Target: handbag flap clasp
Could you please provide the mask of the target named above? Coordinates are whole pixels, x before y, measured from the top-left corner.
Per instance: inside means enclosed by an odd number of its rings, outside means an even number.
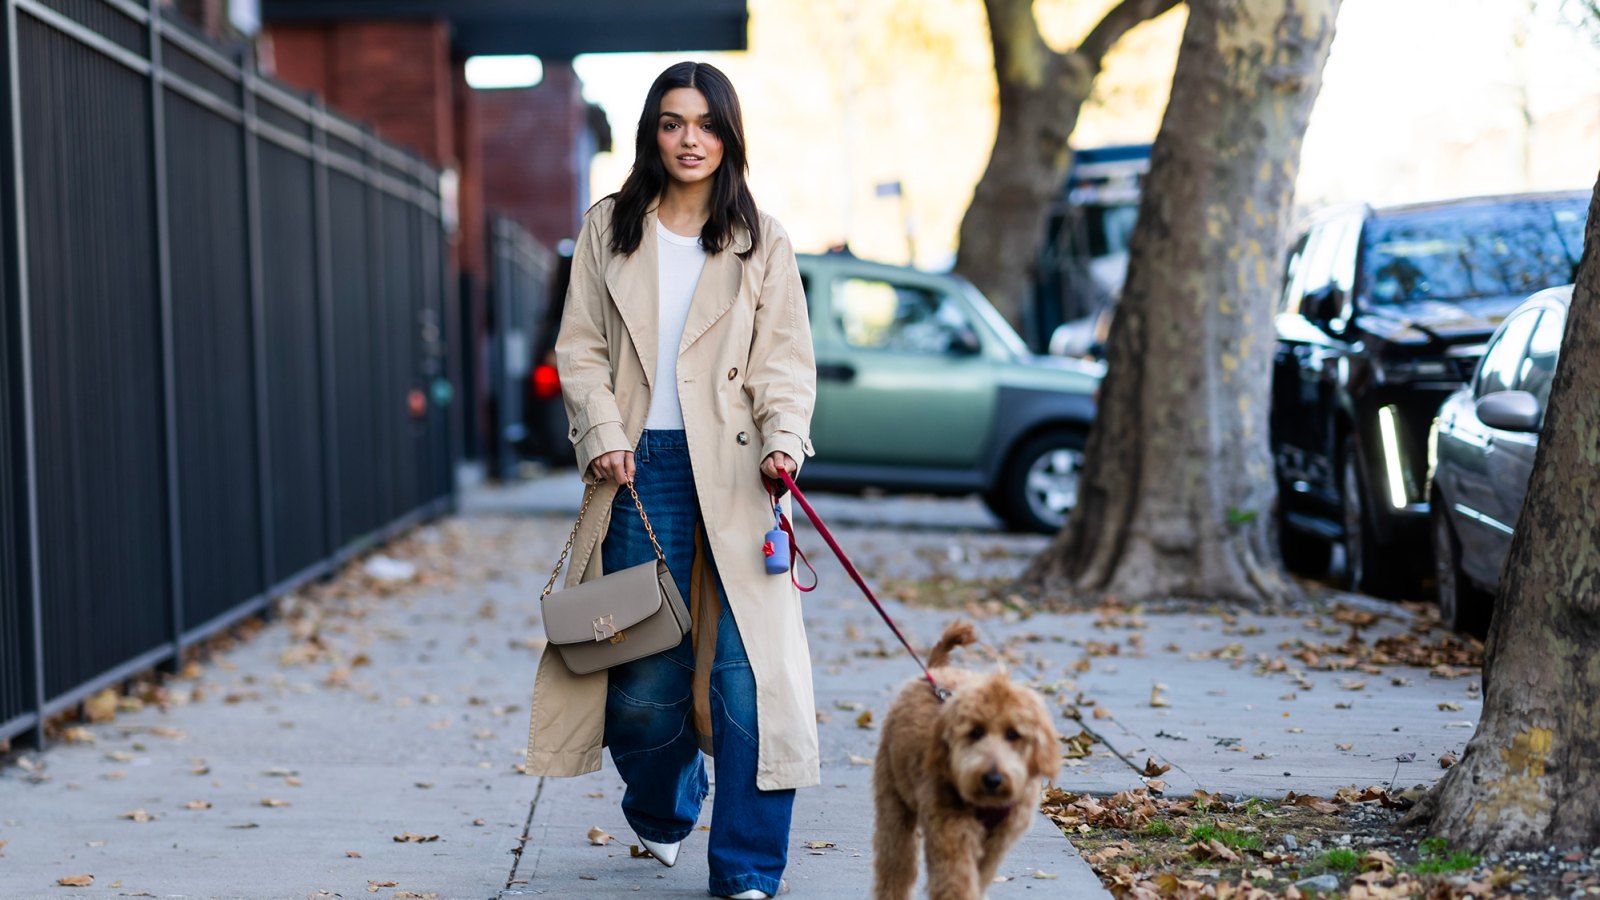
[[[607,641],[659,611],[663,601],[662,580],[670,581],[670,576],[657,576],[666,567],[655,559],[646,563],[616,572],[551,594],[543,600],[543,614],[547,636],[553,644],[569,644]]]

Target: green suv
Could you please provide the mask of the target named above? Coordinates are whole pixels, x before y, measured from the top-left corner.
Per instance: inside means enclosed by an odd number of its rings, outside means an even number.
[[[867,488],[952,495],[979,492],[994,513],[1015,528],[1044,532],[1058,531],[1076,500],[1086,436],[1095,414],[1095,399],[1104,370],[1100,363],[1032,355],[1012,328],[971,284],[960,278],[865,261],[846,253],[798,256],[810,311],[817,363],[818,395],[811,430],[817,456],[805,465],[801,480],[809,488],[855,492]]]

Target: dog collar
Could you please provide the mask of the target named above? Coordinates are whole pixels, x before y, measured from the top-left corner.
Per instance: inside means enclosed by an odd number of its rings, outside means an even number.
[[[984,825],[987,830],[992,830],[1000,825],[1012,812],[1013,806],[1004,807],[975,807],[975,814],[979,821]]]

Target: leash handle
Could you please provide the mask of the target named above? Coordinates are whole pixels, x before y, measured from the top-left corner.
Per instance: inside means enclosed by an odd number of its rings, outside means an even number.
[[[779,471],[783,482],[829,547],[884,621],[922,670],[925,678],[941,701],[946,697],[948,692],[941,688],[919,656],[883,608],[864,579],[795,483],[790,473],[785,469]],[[791,527],[791,546],[794,546]]]

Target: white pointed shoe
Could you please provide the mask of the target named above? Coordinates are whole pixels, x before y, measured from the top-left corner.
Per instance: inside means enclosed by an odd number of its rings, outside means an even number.
[[[675,863],[681,846],[681,842],[665,843],[658,843],[638,837],[640,844],[655,858],[666,867],[673,867]]]
[[[769,900],[770,895],[765,892],[758,889],[750,889],[730,896],[729,900]]]

